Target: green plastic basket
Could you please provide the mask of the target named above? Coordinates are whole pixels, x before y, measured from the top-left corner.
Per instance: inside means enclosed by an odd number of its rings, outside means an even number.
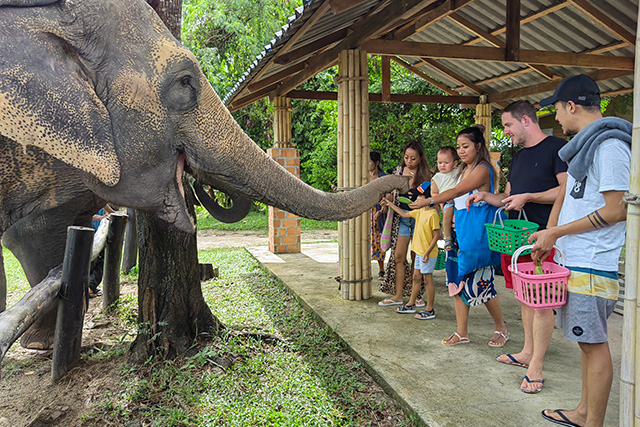
[[[518,217],[524,216],[524,220],[518,219],[509,219],[503,220],[499,213],[505,209],[500,207],[495,213],[493,223],[485,223],[489,242],[489,248],[494,251],[506,254],[511,256],[520,247],[528,244],[528,237],[539,229],[539,225],[528,220],[526,214],[522,209]],[[530,253],[530,250],[525,250],[523,254]],[[495,224],[499,218],[500,224]]]
[[[435,270],[442,270],[445,268],[446,258],[446,254],[444,250],[444,249],[439,248],[438,251],[438,255],[435,267]]]

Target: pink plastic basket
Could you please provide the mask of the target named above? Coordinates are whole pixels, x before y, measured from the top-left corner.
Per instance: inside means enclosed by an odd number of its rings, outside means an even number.
[[[551,262],[542,262],[542,269],[545,274],[535,274],[535,262],[529,262],[517,263],[517,259],[524,251],[529,250],[534,246],[526,245],[517,249],[513,255],[509,269],[512,274],[512,278],[514,294],[517,299],[528,306],[537,309],[553,308],[561,306],[566,303],[567,291],[567,283],[570,275],[570,271],[564,267],[564,256],[560,250],[556,247],[556,252],[559,253],[562,265],[558,265]]]

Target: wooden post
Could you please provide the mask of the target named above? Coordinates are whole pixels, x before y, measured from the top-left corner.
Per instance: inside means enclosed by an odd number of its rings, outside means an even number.
[[[59,295],[62,281],[62,265],[59,266],[51,270],[45,279],[37,285],[33,287],[15,304],[0,314],[0,363],[1,363],[7,350],[41,315],[41,308],[48,305]],[[91,262],[95,259],[101,251],[106,239],[106,233],[101,233],[100,227],[93,238],[93,247],[91,253]]]
[[[126,214],[114,213],[110,215],[110,221],[104,258],[103,287],[103,291],[102,310],[107,311],[112,304],[118,300],[120,292],[120,283],[119,281],[123,242],[124,238],[124,232],[128,217]]]
[[[338,88],[338,191],[347,191],[366,184],[368,180],[369,149],[368,82],[367,53],[360,50],[350,50],[339,53],[339,69],[336,81]],[[361,300],[371,297],[371,276],[369,219],[370,211],[359,216],[339,223],[339,254],[341,285],[340,297],[351,300]]]
[[[135,209],[127,208],[127,212],[128,218],[126,228],[122,264],[121,271],[126,274],[137,264],[137,254],[138,250],[137,243],[137,234],[135,213]]]
[[[640,207],[639,202],[640,182],[640,90],[634,85],[633,120],[629,198],[636,203],[628,203],[627,210],[627,229],[625,271],[625,288],[620,383],[619,426],[625,426],[640,425],[640,415],[637,410],[640,406],[640,391],[637,386],[640,372],[640,359],[636,350],[637,344],[640,340],[638,325],[640,321],[640,310],[638,306],[638,287],[640,283],[640,271],[638,264],[640,257],[640,246],[637,237],[640,232]],[[640,82],[640,9],[638,13],[636,40],[634,82]]]
[[[56,382],[70,370],[80,360],[80,354],[86,297],[85,292],[88,287],[91,251],[94,233],[92,228],[72,226],[68,230],[66,246],[62,272],[62,279],[55,330],[55,334],[52,361],[52,382]]]

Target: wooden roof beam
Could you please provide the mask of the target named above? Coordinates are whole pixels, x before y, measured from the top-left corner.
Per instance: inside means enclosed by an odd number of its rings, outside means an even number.
[[[423,30],[429,26],[457,11],[475,0],[446,0],[432,10],[428,12],[418,19],[411,23],[391,33],[389,38],[396,40],[403,40]]]
[[[273,84],[251,94],[241,97],[236,97],[227,107],[231,113],[232,112],[249,105],[266,96],[277,88],[279,84]]]
[[[456,81],[477,94],[480,95],[486,92],[481,88],[472,82],[461,76],[452,70],[439,63],[433,59],[429,58],[421,58],[425,63],[450,78]]]
[[[246,89],[251,93],[252,93],[265,87],[273,85],[275,83],[279,83],[287,77],[300,71],[304,69],[306,65],[304,62],[300,62],[281,71],[277,73],[265,78],[261,80],[253,79],[253,83],[249,84]]]
[[[555,90],[560,81],[555,80],[526,87],[489,95],[489,102],[497,102],[516,99],[522,97],[534,95]],[[596,82],[625,76],[633,74],[633,70],[598,70],[586,74]]]
[[[390,90],[391,83],[390,62],[390,56],[381,56],[382,74],[382,85],[381,89],[382,95],[382,99],[386,102],[390,100],[391,91]]]
[[[456,13],[450,15],[448,18],[464,28],[468,31],[473,33],[482,38],[496,47],[502,48],[506,48],[506,43],[484,30],[474,23]],[[528,67],[537,72],[544,77],[550,80],[554,78],[557,75],[547,67],[540,65],[527,64]]]
[[[328,64],[335,63],[337,60],[339,52],[344,50],[357,48],[365,41],[372,38],[394,26],[400,20],[405,16],[414,14],[423,8],[430,0],[394,0],[384,8],[358,22],[354,27],[355,31],[349,35],[334,47],[317,56],[310,58],[307,68],[293,76],[286,81],[273,93],[269,96],[283,96],[324,69],[328,68]]]
[[[280,65],[287,64],[301,58],[322,50],[340,41],[348,35],[348,29],[345,28],[308,44],[290,52],[279,56],[274,62]]]
[[[444,44],[410,42],[391,40],[372,40],[362,44],[362,48],[371,54],[434,58],[445,59],[459,59],[476,61],[505,62],[505,50],[501,48]],[[520,49],[520,62],[541,65],[549,65],[575,67],[628,70],[633,70],[634,64],[634,57],[622,57],[607,55],[598,55],[583,53],[574,53],[547,51],[524,50]]]
[[[563,8],[569,6],[571,0],[563,0],[546,8],[540,10],[525,17],[520,20],[520,25],[522,25],[531,22],[562,9]],[[504,26],[494,30],[490,32],[491,35],[496,36],[506,32],[506,26]],[[474,45],[484,40],[483,38],[479,37],[465,43],[465,45]]]
[[[465,96],[457,95],[453,96],[443,95],[398,94],[390,94],[390,101],[384,101],[381,93],[369,93],[369,102],[383,102],[406,103],[441,104],[479,104],[479,96]],[[315,91],[293,90],[288,93],[287,97],[293,99],[320,100],[337,100],[338,95],[337,92],[323,91]]]
[[[506,73],[490,78],[474,82],[477,85],[483,85],[492,83],[525,74],[531,72],[531,69],[523,68],[522,69],[511,72]],[[624,42],[615,42],[608,45],[588,50],[582,53],[590,53],[597,54],[607,52],[629,46]],[[463,87],[465,86],[452,88],[455,91],[459,91],[465,88]],[[555,75],[552,79],[560,79],[560,76]],[[533,66],[530,64],[528,64],[531,68],[540,66]],[[421,61],[421,64],[424,64],[424,61]]]
[[[361,4],[367,0],[328,0],[331,10],[334,15],[337,15],[352,8]]]
[[[414,74],[435,86],[444,92],[452,96],[458,95],[457,91],[451,89],[447,86],[443,84],[432,78],[425,73],[421,71],[416,67],[412,65],[397,57],[391,57],[392,60]]]
[[[510,62],[518,62],[520,58],[519,51],[520,53],[520,0],[507,0],[506,21],[506,34],[505,59]]]
[[[604,27],[609,31],[631,46],[635,46],[635,35],[631,33],[624,28],[608,16],[592,5],[584,0],[571,0],[571,3],[585,14],[589,16]]]

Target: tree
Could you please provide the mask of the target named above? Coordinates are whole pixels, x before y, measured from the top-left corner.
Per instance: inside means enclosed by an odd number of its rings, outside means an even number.
[[[138,299],[140,329],[131,349],[131,356],[134,361],[140,362],[152,357],[172,358],[187,351],[192,348],[197,337],[202,334],[213,333],[225,328],[213,315],[205,302],[202,294],[195,233],[183,232],[156,217],[153,213],[136,211],[139,253]],[[179,37],[179,14],[176,21],[176,12],[181,10],[181,0],[148,0],[164,22],[174,29],[173,35]],[[183,175],[183,186],[185,190],[185,197],[191,217],[195,220],[194,197],[187,179]]]

